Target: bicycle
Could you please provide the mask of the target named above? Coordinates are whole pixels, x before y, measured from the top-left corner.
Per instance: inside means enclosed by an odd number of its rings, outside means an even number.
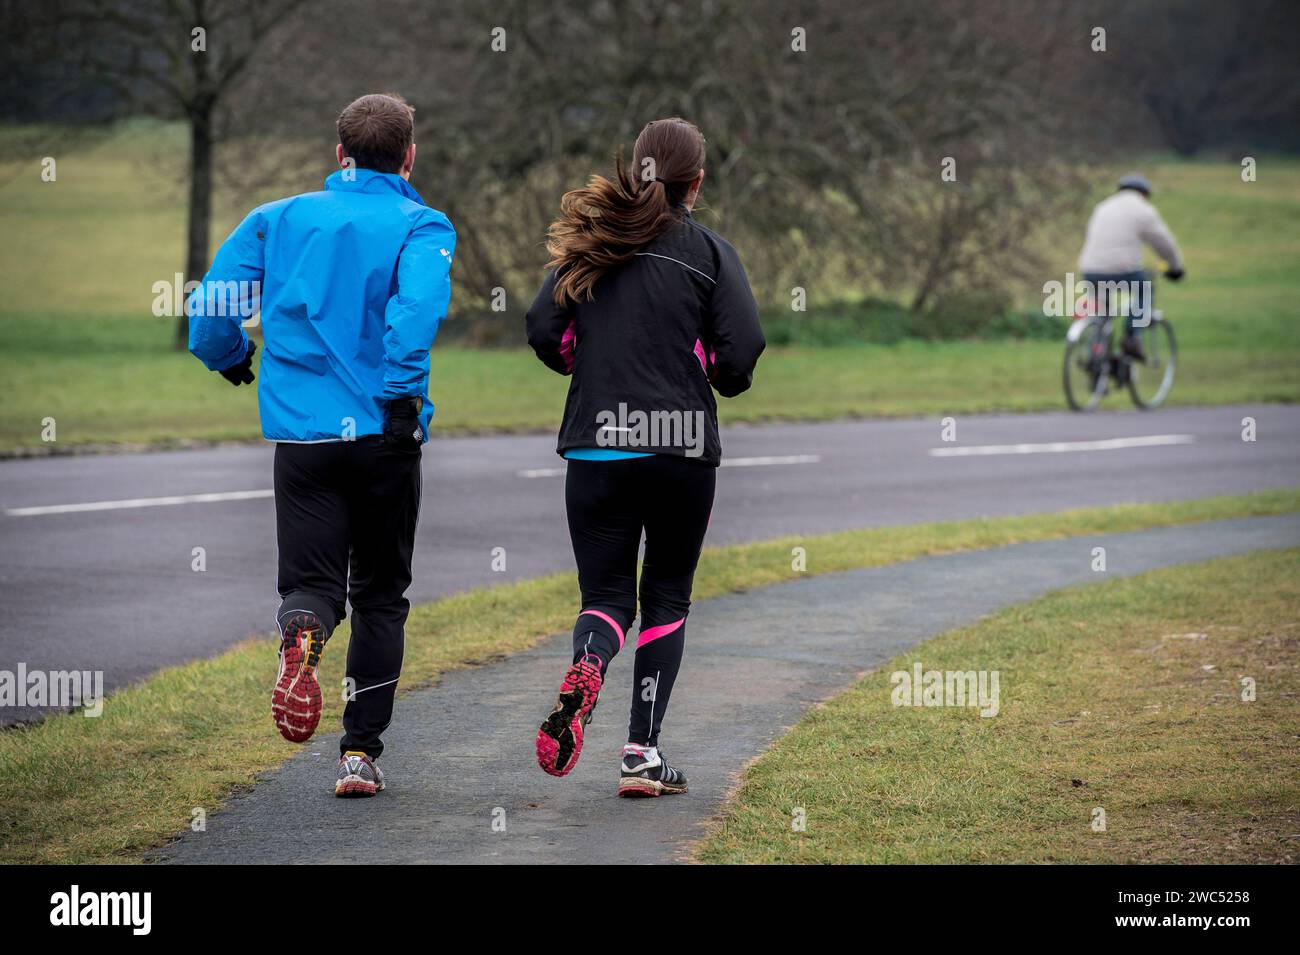
[[[1128,315],[1127,293],[1120,291],[1120,308],[1098,310],[1094,296],[1078,310],[1067,332],[1063,369],[1063,385],[1069,407],[1075,411],[1092,411],[1109,392],[1111,381],[1118,387],[1127,387],[1134,404],[1141,410],[1153,410],[1162,404],[1171,390],[1175,376],[1177,349],[1172,326],[1159,310],[1153,310],[1142,337],[1145,357],[1141,359],[1114,349],[1113,332],[1115,317]]]

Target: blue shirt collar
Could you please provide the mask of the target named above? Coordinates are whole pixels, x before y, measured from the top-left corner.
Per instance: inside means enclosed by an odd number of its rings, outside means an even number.
[[[329,191],[354,192],[373,194],[379,194],[387,191],[397,193],[422,205],[427,205],[417,191],[402,176],[365,169],[344,170],[340,169],[326,178],[324,187]]]

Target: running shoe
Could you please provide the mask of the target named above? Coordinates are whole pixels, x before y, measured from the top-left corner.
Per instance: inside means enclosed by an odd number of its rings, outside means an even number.
[[[668,765],[658,747],[646,747],[628,744],[623,747],[621,773],[618,795],[622,797],[657,797],[662,795],[688,792],[687,780],[684,773]]]
[[[272,714],[279,732],[288,741],[299,743],[309,740],[318,726],[322,709],[321,691],[316,674],[326,637],[319,619],[313,613],[301,612],[294,615],[284,626],[280,654],[280,669],[272,700]]]
[[[546,773],[559,777],[567,775],[576,763],[582,750],[584,729],[590,721],[602,683],[600,668],[589,657],[572,664],[566,673],[553,711],[540,726],[536,740],[536,751],[539,764]]]
[[[340,757],[334,795],[346,798],[369,797],[386,788],[383,775],[371,757],[361,751],[347,751]]]

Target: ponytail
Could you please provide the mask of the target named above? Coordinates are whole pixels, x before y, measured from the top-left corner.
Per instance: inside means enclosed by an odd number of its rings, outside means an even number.
[[[551,257],[546,267],[557,271],[554,299],[558,306],[593,298],[594,285],[606,272],[630,261],[636,253],[680,218],[680,207],[704,162],[704,139],[692,124],[676,118],[649,123],[638,137],[634,151],[634,167],[645,171],[641,179],[634,179],[624,163],[621,147],[617,155],[615,180],[593,175],[586,187],[566,193],[561,200],[561,215],[548,228],[547,249]]]

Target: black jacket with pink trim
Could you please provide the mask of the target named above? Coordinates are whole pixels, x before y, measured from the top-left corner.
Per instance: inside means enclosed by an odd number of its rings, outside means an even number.
[[[544,364],[563,375],[572,375],[557,447],[559,454],[574,448],[603,448],[680,455],[717,467],[721,452],[713,390],[729,398],[750,388],[755,365],[765,346],[755,300],[739,258],[730,243],[698,223],[683,209],[683,219],[639,251],[630,262],[603,275],[594,287],[594,299],[560,307],[553,302],[555,273],[548,275],[525,318],[529,343]]]

